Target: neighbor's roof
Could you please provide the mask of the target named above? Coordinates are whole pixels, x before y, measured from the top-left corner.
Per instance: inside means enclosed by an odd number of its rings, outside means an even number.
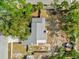
[[[54,2],[54,0],[27,0],[27,3],[38,4],[36,3],[40,1],[41,2],[44,2],[42,3],[48,5]],[[71,3],[75,0],[65,0],[67,1],[70,3]],[[64,0],[58,0],[59,3],[63,2]],[[79,0],[76,0],[78,1],[79,1]]]
[[[8,54],[7,56],[8,52],[8,39],[7,41],[3,35],[0,35],[0,59],[8,59]]]
[[[37,4],[37,2],[42,2],[44,4],[52,4],[50,3],[54,0],[27,0],[27,3]]]

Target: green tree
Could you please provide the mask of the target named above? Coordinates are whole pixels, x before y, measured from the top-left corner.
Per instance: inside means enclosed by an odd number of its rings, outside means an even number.
[[[63,10],[66,9],[68,9],[69,4],[68,3],[68,2],[64,0],[61,4]]]
[[[72,40],[72,39],[75,39],[74,41],[76,40],[76,38],[79,39],[79,8],[78,8],[79,7],[79,2],[78,1],[72,2],[71,4],[68,5],[68,2],[62,2],[63,4],[56,4],[54,10],[57,13],[55,15],[59,15],[60,19],[58,18],[63,23],[61,25],[63,26],[60,28],[63,30],[68,34],[69,38]],[[67,59],[67,57],[70,57],[74,59],[78,59],[79,58],[79,54],[78,51],[75,50],[74,48],[73,51],[70,52],[66,52],[61,49],[60,49],[60,53],[55,56],[52,56],[49,59]],[[62,8],[65,7],[64,11]],[[59,5],[59,6],[56,6],[56,5]],[[59,7],[59,6],[61,6]],[[67,11],[65,12],[65,11]],[[54,6],[54,5],[53,5]],[[67,6],[68,6],[68,7]],[[59,10],[59,11],[58,11]]]
[[[76,38],[79,38],[79,31],[78,30],[79,30],[79,8],[78,8],[79,7],[79,3],[78,2],[75,2],[75,3],[71,4],[71,7],[69,8],[70,11],[67,12],[66,14],[62,16],[62,22],[63,22],[64,26],[62,26],[63,30],[65,30],[66,32],[69,33],[70,36],[75,36],[75,40]],[[72,7],[72,6],[74,6]],[[73,7],[75,7],[73,8]],[[76,3],[76,4],[75,4]]]
[[[74,50],[71,52],[71,54],[72,58],[77,59],[79,58],[79,52]]]
[[[78,59],[79,57],[79,52],[78,52],[74,50],[70,52],[66,52],[64,51],[65,52],[61,57],[61,53],[57,54],[59,55],[49,57],[49,59],[68,59],[68,57],[72,58],[73,59]],[[62,49],[61,51],[63,52]]]
[[[4,36],[8,36],[11,35],[15,37],[16,36],[20,38],[21,39],[27,39],[28,35],[30,35],[30,29],[29,25],[31,21],[32,5],[33,4],[27,3],[29,4],[24,3],[27,1],[25,0],[14,0],[16,1],[12,0],[6,0],[4,1],[0,1],[1,5],[0,6],[2,9],[2,11],[0,11],[0,31]]]
[[[38,10],[41,9],[43,9],[43,3],[42,2],[38,2],[37,5]]]
[[[59,53],[57,55],[49,57],[49,59],[65,59],[66,58],[65,51],[63,47],[62,47],[60,48],[59,48],[57,53]]]
[[[70,10],[77,9],[79,8],[79,2],[75,0],[71,3],[71,5]]]
[[[40,17],[41,11],[42,8],[43,10],[43,3],[42,2],[38,2],[37,4],[38,16],[39,17]]]

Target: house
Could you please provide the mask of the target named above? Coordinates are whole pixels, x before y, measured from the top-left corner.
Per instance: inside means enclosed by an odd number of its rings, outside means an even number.
[[[56,0],[30,0],[26,0],[27,3],[31,3],[31,4],[35,5],[39,2],[42,2],[44,5],[44,9],[53,9],[53,7],[51,7],[51,4],[55,2]],[[63,0],[57,0],[59,2],[56,3],[60,3],[59,4],[65,0]],[[70,2],[69,3],[69,4],[75,0],[67,0],[66,1]],[[79,0],[77,0],[77,1],[78,1]]]
[[[26,0],[27,3],[38,4],[36,3],[41,2],[45,5],[47,5],[52,4],[50,3],[54,1],[52,0]]]
[[[41,18],[43,17],[39,18],[32,18],[31,30],[32,30],[31,36],[28,38],[29,39],[23,42],[24,45],[27,45],[32,44],[30,45],[34,44],[38,44],[36,45],[41,44],[46,44],[47,40],[47,35],[45,25],[45,18]]]
[[[49,5],[55,1],[57,0],[26,0],[27,3],[38,4],[36,3],[41,2],[45,5]],[[70,3],[74,1],[75,0],[66,0],[67,1]],[[65,0],[62,0],[58,0],[59,4],[60,3],[63,1]],[[78,1],[79,0],[77,0],[77,1]]]
[[[4,36],[0,35],[0,59],[8,59],[8,40],[6,40]]]
[[[27,48],[28,52],[32,53],[34,54],[32,54],[34,58],[28,56],[25,58],[30,59],[35,59],[33,58],[38,59],[39,59],[40,55],[43,55],[45,52],[45,55],[49,55],[51,50],[50,46],[51,45],[47,43],[47,32],[45,26],[46,26],[45,23],[45,18],[41,17],[37,17],[39,18],[32,18],[31,29],[31,34],[28,38],[28,40],[25,40],[23,43],[23,45],[27,47],[28,45],[28,50]],[[39,57],[38,55],[39,53]],[[27,55],[28,55],[28,54],[27,53]],[[38,57],[37,58],[37,56],[38,56]]]

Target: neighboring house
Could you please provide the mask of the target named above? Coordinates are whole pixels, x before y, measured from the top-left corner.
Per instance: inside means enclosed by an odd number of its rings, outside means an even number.
[[[41,2],[45,5],[47,5],[52,4],[50,3],[54,1],[52,0],[26,0],[27,3],[38,4],[36,3]]]
[[[29,40],[24,41],[25,46],[26,45],[33,44],[38,44],[36,45],[41,44],[48,42],[47,41],[47,35],[45,25],[45,18],[32,18],[31,30],[32,30],[31,36],[27,39]]]
[[[49,5],[55,1],[57,0],[26,0],[27,3],[37,4],[37,2],[41,2],[45,5]],[[67,1],[70,3],[74,1],[75,0],[66,0]],[[63,1],[65,0],[63,0],[58,0],[59,3]],[[77,1],[78,1],[79,0],[77,0]]]
[[[51,7],[51,4],[55,2],[53,1],[57,1],[57,0],[26,0],[27,3],[31,3],[31,4],[35,5],[39,2],[42,2],[44,5],[44,7],[42,8],[47,9],[53,9],[53,7]],[[58,2],[56,3],[60,3],[59,4],[65,0],[63,0],[58,0]],[[66,1],[70,2],[69,3],[69,4],[75,0],[67,0]],[[77,0],[77,1],[78,1],[79,0]]]
[[[6,40],[4,36],[0,35],[0,59],[8,59],[8,40]]]

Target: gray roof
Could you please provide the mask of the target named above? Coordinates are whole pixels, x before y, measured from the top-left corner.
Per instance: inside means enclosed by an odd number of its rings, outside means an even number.
[[[44,33],[44,30],[46,30],[45,27],[45,18],[32,18],[32,25],[31,29],[32,31],[31,35],[28,39],[27,41],[24,41],[24,45],[31,44],[36,44],[37,42],[37,40],[46,40],[47,38],[46,37],[46,33]]]
[[[6,40],[4,36],[0,35],[0,59],[8,59],[8,40]]]
[[[54,2],[56,0],[26,0],[28,2],[26,3],[38,4],[36,3],[40,1],[41,2],[44,2],[42,3],[48,5]],[[75,0],[66,0],[67,1],[70,3]],[[63,1],[65,0],[62,0],[58,0],[59,4],[60,3]],[[79,1],[79,0],[76,0],[78,1]]]
[[[42,2],[44,4],[52,4],[50,3],[54,0],[27,0],[27,3],[37,4],[37,2]]]

